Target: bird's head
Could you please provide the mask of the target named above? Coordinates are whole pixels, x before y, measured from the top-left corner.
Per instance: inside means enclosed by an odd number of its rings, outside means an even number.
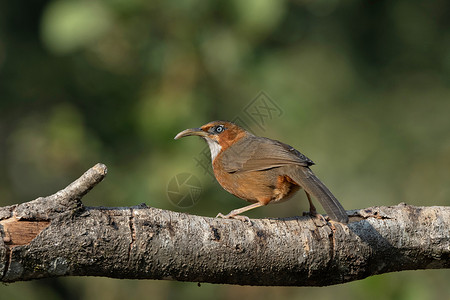
[[[225,121],[213,121],[204,125],[199,128],[192,128],[182,131],[176,135],[174,139],[177,139],[188,136],[199,136],[206,140],[210,148],[212,161],[215,159],[220,152],[226,150],[230,146],[242,138],[251,134],[237,125],[231,122]]]

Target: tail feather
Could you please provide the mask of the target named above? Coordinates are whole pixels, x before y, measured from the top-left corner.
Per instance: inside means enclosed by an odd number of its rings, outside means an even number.
[[[348,216],[345,210],[339,202],[329,190],[314,174],[308,167],[299,167],[297,166],[289,171],[287,175],[299,185],[307,192],[319,201],[325,211],[331,219],[343,223],[348,223]]]

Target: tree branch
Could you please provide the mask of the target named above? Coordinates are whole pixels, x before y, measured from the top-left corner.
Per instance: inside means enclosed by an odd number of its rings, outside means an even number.
[[[416,207],[404,204],[390,207],[378,207],[349,211],[350,221],[348,225],[304,217],[277,219],[253,219],[250,223],[237,220],[227,220],[191,215],[147,207],[143,204],[138,206],[120,208],[84,207],[80,199],[106,176],[106,166],[97,164],[69,186],[53,195],[17,205],[0,208],[0,274],[2,282],[11,282],[58,276],[101,276],[119,278],[157,279],[250,285],[293,286],[324,286],[358,280],[372,275],[404,270],[450,268],[450,207]]]

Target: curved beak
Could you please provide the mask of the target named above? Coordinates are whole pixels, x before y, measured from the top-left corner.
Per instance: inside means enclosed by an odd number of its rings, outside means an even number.
[[[209,134],[200,128],[191,128],[182,131],[175,136],[174,138],[175,140],[179,139],[183,137],[190,136],[196,136],[205,137]]]

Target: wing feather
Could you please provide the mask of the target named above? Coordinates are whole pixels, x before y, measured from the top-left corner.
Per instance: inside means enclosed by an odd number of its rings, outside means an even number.
[[[257,171],[288,165],[292,165],[309,166],[314,164],[311,160],[289,145],[273,140],[266,138],[253,136],[249,138],[244,138],[229,147],[221,156],[221,160],[225,171],[231,173],[240,172]]]

